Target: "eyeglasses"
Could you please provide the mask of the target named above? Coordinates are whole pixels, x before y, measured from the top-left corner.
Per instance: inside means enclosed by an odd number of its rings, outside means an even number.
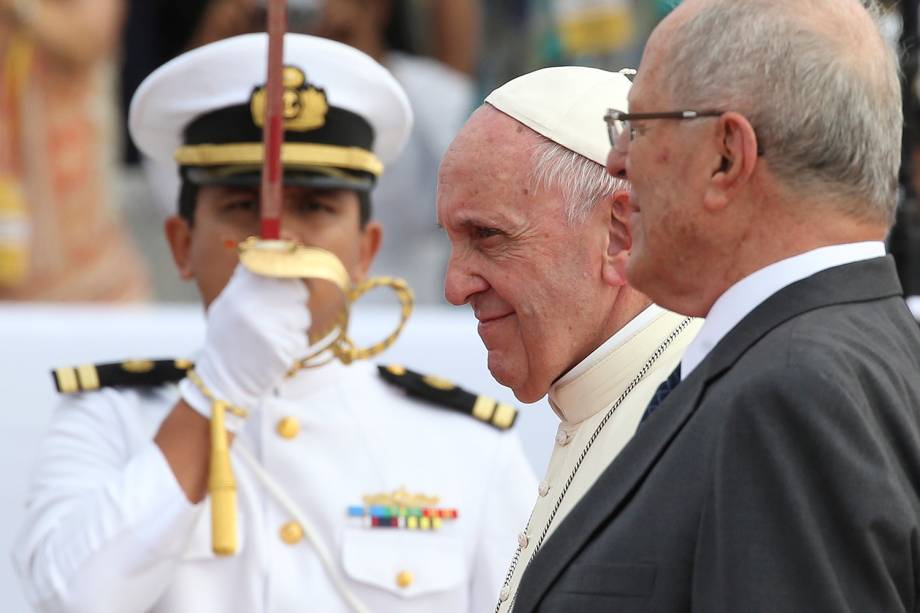
[[[684,111],[641,113],[628,113],[614,109],[609,109],[603,118],[606,123],[611,146],[615,146],[620,136],[625,132],[628,137],[628,141],[632,141],[635,136],[635,128],[631,125],[631,121],[657,120],[661,119],[680,120],[690,120],[711,117],[718,117],[724,114],[724,111]]]

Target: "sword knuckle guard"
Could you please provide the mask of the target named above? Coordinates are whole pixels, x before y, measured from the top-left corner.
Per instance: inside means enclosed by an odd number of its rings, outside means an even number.
[[[320,340],[332,337],[329,341],[301,360],[294,370],[318,366],[327,363],[326,359],[316,360],[329,352],[332,357],[347,365],[355,361],[371,358],[386,350],[397,340],[410,316],[414,305],[414,294],[405,280],[388,276],[371,278],[352,286],[349,274],[340,260],[330,252],[319,248],[300,245],[291,241],[265,240],[251,237],[239,244],[240,262],[254,274],[282,278],[319,279],[333,283],[343,295],[347,303],[335,326],[320,336]],[[378,287],[388,287],[395,292],[400,303],[400,320],[394,332],[379,342],[360,349],[348,336],[348,325],[351,306],[365,294]]]

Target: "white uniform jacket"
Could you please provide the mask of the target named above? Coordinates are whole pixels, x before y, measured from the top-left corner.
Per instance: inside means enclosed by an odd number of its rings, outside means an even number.
[[[178,398],[175,386],[109,389],[68,397],[58,409],[42,445],[28,501],[28,518],[13,554],[29,600],[41,611],[138,613],[331,612],[348,610],[306,538],[290,544],[290,529],[282,539],[282,528],[292,520],[239,457],[242,444],[300,507],[330,551],[349,588],[371,611],[445,613],[491,609],[514,546],[515,535],[527,517],[536,483],[516,436],[492,428],[471,418],[414,400],[379,378],[373,365],[361,363],[346,367],[337,363],[302,372],[288,381],[249,418],[230,451],[238,486],[239,553],[232,557],[218,557],[211,553],[209,504],[191,505],[184,496],[153,437]],[[363,496],[401,489],[440,497],[439,507],[457,508],[459,516],[433,531],[365,527],[345,514],[350,505],[361,505]]]

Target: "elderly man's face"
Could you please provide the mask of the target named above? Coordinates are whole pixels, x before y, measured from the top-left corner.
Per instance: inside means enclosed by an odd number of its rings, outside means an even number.
[[[437,215],[451,242],[452,250],[445,283],[446,298],[455,305],[470,304],[480,324],[478,331],[488,351],[488,365],[495,379],[512,389],[521,402],[534,402],[546,393],[551,383],[603,342],[605,321],[618,290],[602,283],[601,268],[606,249],[607,229],[601,219],[603,207],[597,207],[585,223],[573,226],[566,222],[564,205],[558,190],[532,190],[530,175],[533,150],[540,138],[516,121],[488,106],[476,112],[451,146],[440,168]]]
[[[608,156],[608,172],[630,180],[633,212],[630,222],[633,244],[626,274],[631,285],[650,296],[657,304],[680,311],[699,291],[699,280],[706,272],[708,248],[715,235],[711,219],[707,218],[702,204],[708,180],[718,165],[718,159],[708,148],[707,136],[716,128],[716,118],[695,121],[653,120],[632,122],[633,138],[621,137]],[[629,111],[634,113],[682,110],[678,101],[671,100],[667,90],[667,64],[662,56],[671,34],[684,18],[679,9],[655,30],[649,42],[629,97]]]

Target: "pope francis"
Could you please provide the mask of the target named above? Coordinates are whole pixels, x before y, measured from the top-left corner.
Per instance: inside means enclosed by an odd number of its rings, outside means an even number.
[[[491,93],[459,133],[442,162],[439,175],[438,217],[453,246],[445,281],[446,298],[455,305],[469,304],[475,313],[492,375],[525,402],[533,402],[547,395],[560,421],[550,465],[538,489],[532,516],[518,537],[518,547],[498,599],[497,611],[512,611],[521,575],[554,530],[634,434],[653,395],[676,366],[702,322],[665,311],[626,283],[625,268],[632,244],[625,204],[629,185],[604,171],[609,144],[602,122],[607,107],[625,108],[630,82],[626,74],[583,67],[557,67],[540,70],[515,79]]]

